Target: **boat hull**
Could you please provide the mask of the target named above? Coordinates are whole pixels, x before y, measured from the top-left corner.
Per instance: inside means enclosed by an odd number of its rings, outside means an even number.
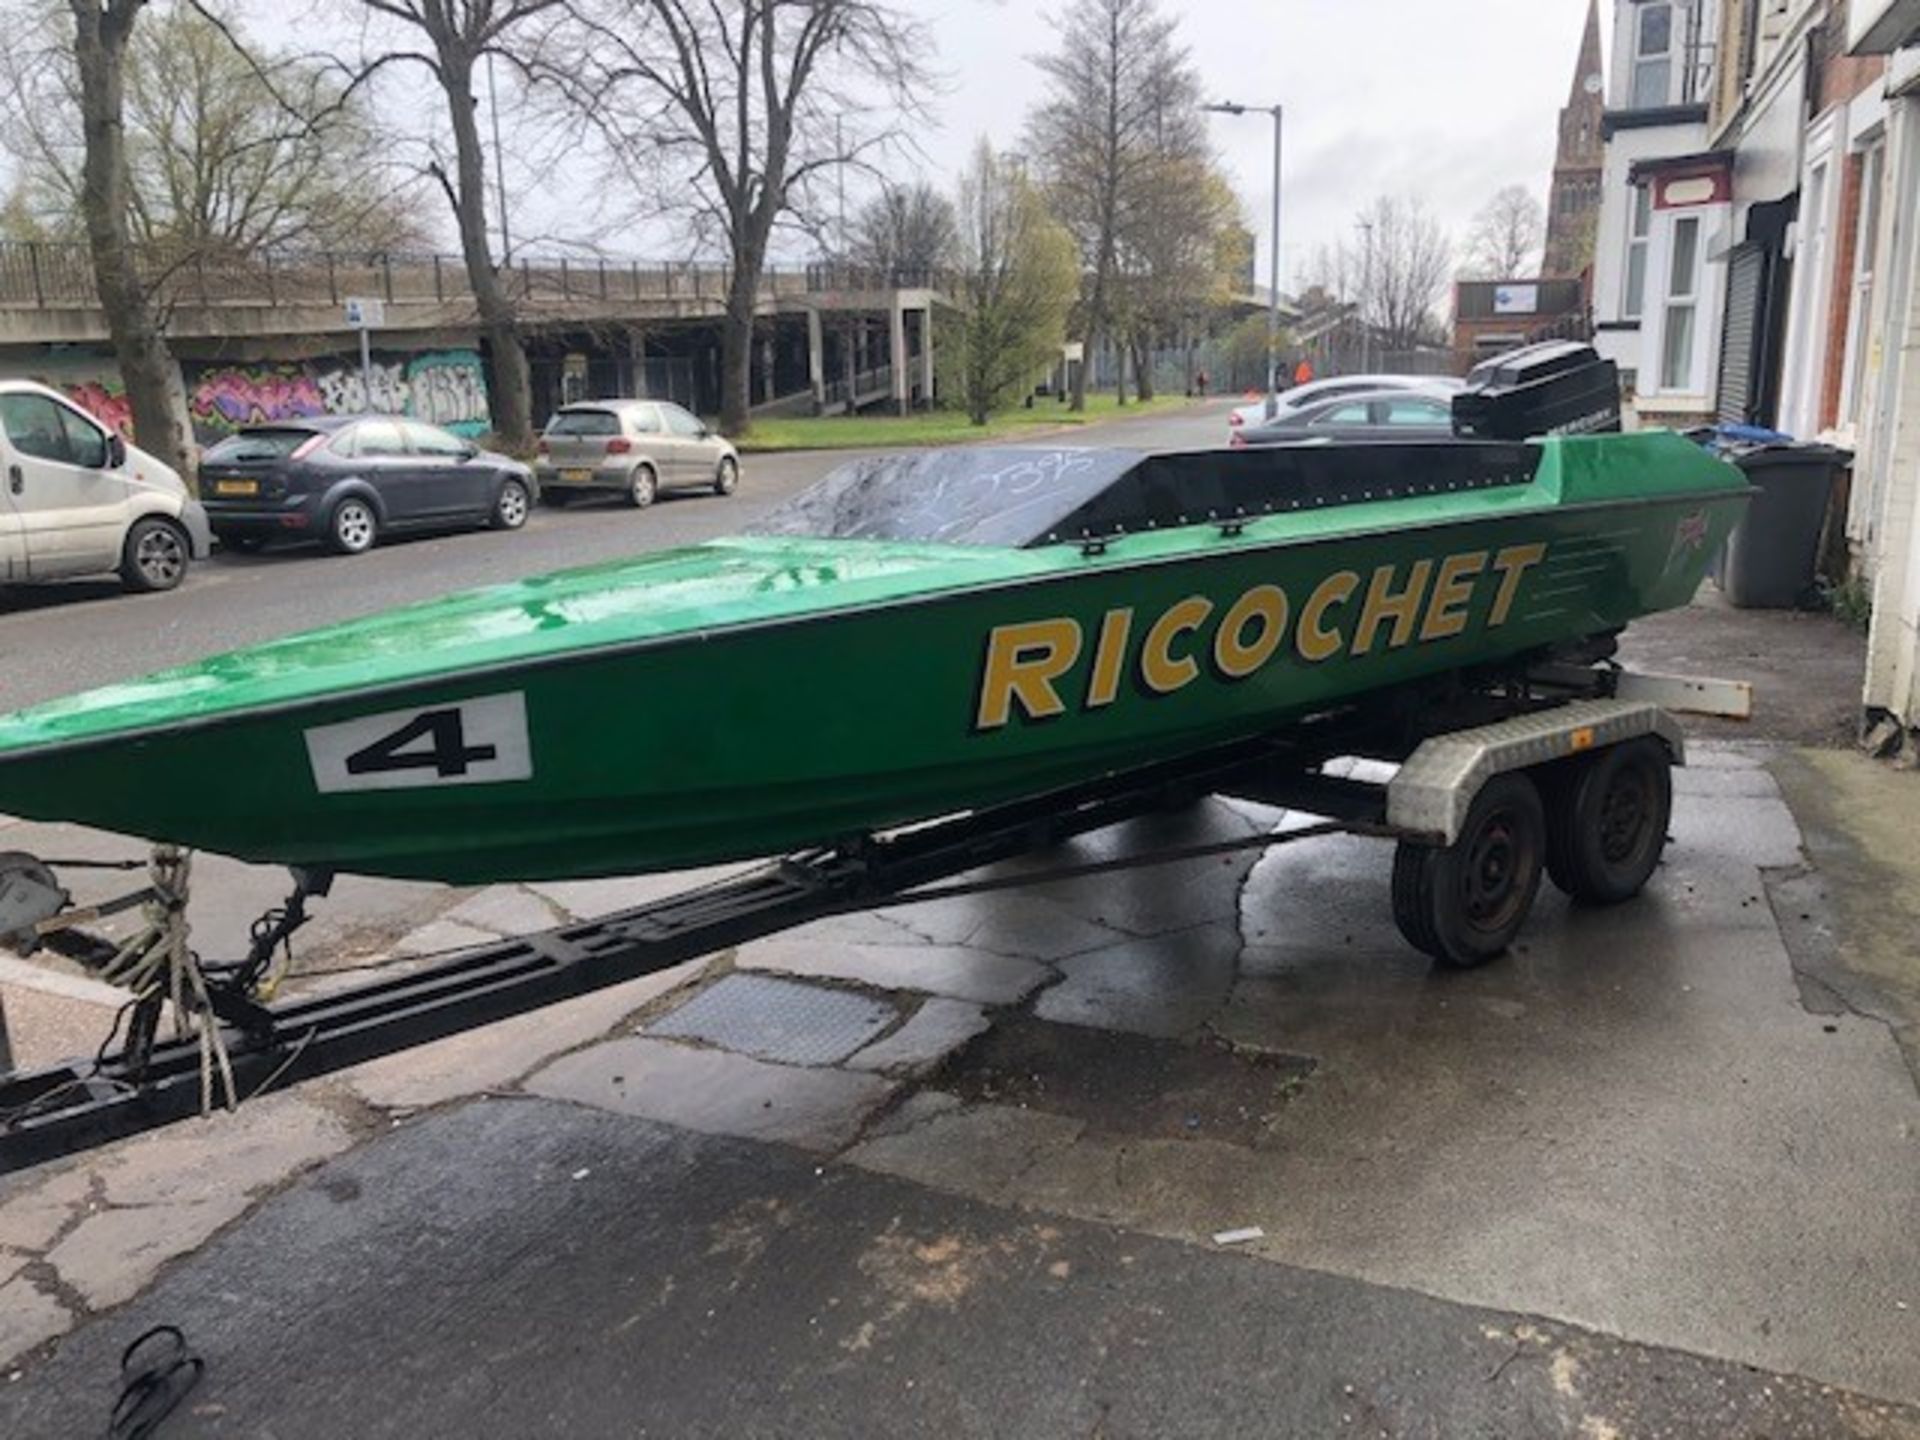
[[[133,718],[102,733],[0,722],[0,811],[68,820],[261,861],[460,883],[621,875],[758,857],[1028,795],[1264,732],[1379,691],[1545,649],[1689,601],[1747,498],[1743,480],[1727,467],[1652,469],[1632,494],[1581,448],[1614,442],[1565,442],[1528,487],[1126,537],[1108,546],[1022,552],[919,589],[907,581],[812,608],[790,606],[578,649],[464,665],[451,673],[367,681],[340,693]]]

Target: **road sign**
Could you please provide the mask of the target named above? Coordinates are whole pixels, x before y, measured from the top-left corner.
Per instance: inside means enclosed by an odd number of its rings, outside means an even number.
[[[347,328],[358,330],[378,329],[384,327],[384,301],[378,298],[348,297],[344,303]]]

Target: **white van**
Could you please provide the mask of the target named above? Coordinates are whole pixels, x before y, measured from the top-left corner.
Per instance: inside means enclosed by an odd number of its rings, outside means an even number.
[[[55,390],[24,380],[0,380],[0,582],[33,581],[117,571],[126,589],[137,592],[170,590],[182,582],[191,560],[207,558],[212,536],[205,512],[174,469],[123,440]]]

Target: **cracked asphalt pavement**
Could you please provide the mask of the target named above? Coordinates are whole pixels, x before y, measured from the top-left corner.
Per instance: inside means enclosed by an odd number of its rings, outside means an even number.
[[[1437,974],[1394,933],[1384,844],[1341,837],[837,918],[0,1183],[0,1434],[25,1439],[101,1428],[124,1344],[152,1323],[180,1324],[209,1369],[163,1435],[382,1436],[597,1434],[1920,1436],[1920,1118],[1899,927],[1871,928],[1876,887],[1920,882],[1852,811],[1871,809],[1897,834],[1920,784],[1849,755],[1811,762],[1777,745],[1702,741],[1679,776],[1669,859],[1636,903],[1582,911],[1548,890],[1513,954],[1475,973]],[[329,939],[357,953],[415,954],[633,904],[699,877],[489,888],[422,907],[376,891]],[[1078,839],[1029,866],[1285,829],[1284,813],[1216,800]],[[1816,814],[1811,793],[1859,799]]]

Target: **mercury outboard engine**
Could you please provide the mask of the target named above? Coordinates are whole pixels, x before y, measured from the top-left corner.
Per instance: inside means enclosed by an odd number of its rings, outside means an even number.
[[[1621,396],[1617,364],[1601,358],[1591,346],[1573,341],[1550,341],[1521,348],[1485,361],[1468,374],[1466,388],[1453,398],[1453,432],[1461,438],[1517,441],[1541,436],[1616,433],[1621,430]]]

